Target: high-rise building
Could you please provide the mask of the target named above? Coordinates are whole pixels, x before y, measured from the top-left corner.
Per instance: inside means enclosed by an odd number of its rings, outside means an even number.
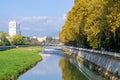
[[[12,36],[16,35],[17,34],[21,34],[20,28],[20,24],[19,24],[15,21],[10,21],[9,24],[9,35]]]

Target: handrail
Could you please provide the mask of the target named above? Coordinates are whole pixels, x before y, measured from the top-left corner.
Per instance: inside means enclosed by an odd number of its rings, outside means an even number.
[[[87,52],[100,54],[105,55],[111,56],[115,57],[120,58],[120,53],[113,52],[103,51],[90,49],[81,48],[69,46],[64,46],[64,48],[66,48],[70,50],[71,51],[75,51],[75,50]]]

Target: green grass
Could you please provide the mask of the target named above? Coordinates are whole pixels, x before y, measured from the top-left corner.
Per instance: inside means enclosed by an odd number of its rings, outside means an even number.
[[[23,48],[17,48],[4,51],[0,51],[0,80],[16,80],[18,76],[32,67],[39,61],[42,60],[41,56],[37,54],[44,49],[40,48],[41,47],[25,47]]]

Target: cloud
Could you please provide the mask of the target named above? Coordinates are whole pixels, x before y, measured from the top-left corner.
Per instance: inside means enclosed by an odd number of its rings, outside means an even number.
[[[34,36],[32,35],[41,36],[58,36],[58,34],[65,22],[65,18],[62,17],[64,16],[60,17],[56,17],[42,16],[35,16],[25,17],[19,16],[21,17],[15,17],[11,19],[14,20],[15,20],[20,23],[21,27],[21,30],[22,34],[26,36],[29,35]]]
[[[66,19],[67,14],[64,14],[63,16],[63,20],[64,18],[66,21],[67,17]]]

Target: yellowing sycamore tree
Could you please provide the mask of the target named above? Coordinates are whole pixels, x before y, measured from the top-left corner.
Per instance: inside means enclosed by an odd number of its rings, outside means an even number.
[[[114,50],[119,51],[120,49],[120,0],[75,0],[75,3],[72,9],[68,12],[67,17],[66,23],[64,25],[62,29],[62,30],[59,35],[60,37],[61,42],[65,43],[64,44],[76,46],[81,47],[90,47],[96,49],[105,48],[107,50]]]

